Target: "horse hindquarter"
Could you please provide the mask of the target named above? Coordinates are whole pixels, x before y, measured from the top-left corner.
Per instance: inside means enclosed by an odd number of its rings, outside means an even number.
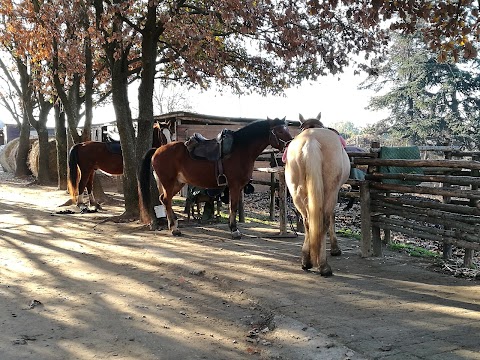
[[[342,147],[337,135],[327,129],[309,129],[301,133],[289,146],[286,168],[286,180],[295,205],[304,218],[306,227],[305,241],[303,249],[302,266],[307,269],[318,265],[321,275],[331,275],[331,269],[326,260],[326,235],[327,225],[333,215],[340,187],[347,180],[350,166],[348,157]]]

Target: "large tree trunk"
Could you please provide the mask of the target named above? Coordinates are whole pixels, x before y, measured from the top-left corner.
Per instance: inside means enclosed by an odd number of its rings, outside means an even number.
[[[50,166],[49,151],[47,123],[48,115],[53,105],[50,102],[46,101],[45,102],[43,98],[39,100],[40,110],[38,121],[33,118],[33,114],[30,114],[30,121],[31,125],[35,127],[38,135],[39,147],[38,172],[38,176],[37,180],[38,184],[43,185],[47,185],[56,179],[50,179],[49,170]]]
[[[138,124],[137,149],[137,155],[138,163],[140,163],[146,151],[152,147],[153,127],[154,118],[153,107],[154,80],[156,71],[157,41],[160,30],[156,26],[156,5],[149,6],[145,27],[142,33],[142,65],[141,80],[138,92],[139,111]],[[151,226],[154,229],[159,228],[159,222],[156,217],[154,212],[153,207],[160,204],[158,190],[155,181],[152,181],[151,191],[152,197],[151,201],[152,207],[149,211],[153,220]]]
[[[154,82],[156,70],[157,44],[157,40],[159,35],[159,31],[156,27],[156,4],[148,7],[147,17],[144,29],[142,33],[142,65],[141,80],[138,92],[139,109],[137,147],[137,157],[139,162],[147,150],[151,148],[152,144],[154,115],[153,112],[153,104]]]
[[[65,112],[60,111],[60,107],[57,103],[55,106],[55,133],[57,154],[58,184],[58,190],[67,190],[67,146],[66,125]]]
[[[49,174],[49,153],[48,136],[48,132],[45,126],[41,125],[37,131],[39,143],[39,149],[38,170],[38,174],[37,183],[41,185],[46,185],[51,184],[53,179],[50,179]]]
[[[30,148],[30,124],[24,111],[24,114],[20,130],[19,143],[17,154],[15,159],[16,163],[15,176],[20,177],[31,175],[31,172],[27,165],[27,160]]]
[[[127,84],[128,65],[126,55],[120,59],[116,60],[113,66],[112,77],[112,100],[116,116],[123,157],[123,184],[125,207],[125,212],[122,217],[137,219],[139,215],[137,180],[136,172],[137,168],[135,138],[135,131],[133,126],[131,112],[128,99],[128,82]]]

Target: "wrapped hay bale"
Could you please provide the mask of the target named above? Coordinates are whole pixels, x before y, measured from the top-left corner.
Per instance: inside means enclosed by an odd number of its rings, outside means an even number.
[[[3,166],[2,163],[2,159],[1,161],[3,154],[3,150],[4,152],[5,145],[0,145],[0,170],[4,171],[5,173],[6,171]]]
[[[50,139],[48,143],[49,155],[49,160],[48,171],[50,180],[56,181],[58,176],[57,158],[56,139]],[[39,162],[39,141],[35,140],[32,146],[28,156],[27,164],[32,173],[35,178],[38,178]]]
[[[15,173],[16,169],[16,159],[18,151],[19,143],[19,138],[16,138],[11,141],[7,143],[0,154],[0,164],[4,170],[4,171],[9,172]],[[32,145],[35,140],[30,138],[30,150]]]
[[[16,156],[18,149],[19,142],[19,138],[16,138],[6,144],[0,154],[0,164],[5,172],[9,172],[14,173],[16,169]]]

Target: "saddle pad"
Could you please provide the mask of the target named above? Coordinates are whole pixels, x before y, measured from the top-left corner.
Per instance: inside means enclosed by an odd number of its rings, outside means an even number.
[[[115,154],[119,154],[122,155],[122,151],[120,143],[121,142],[107,142],[105,143],[108,151]]]
[[[381,147],[379,157],[381,159],[409,159],[420,160],[420,152],[418,146],[413,146],[411,147]],[[379,173],[387,173],[396,174],[400,173],[415,174],[423,174],[423,168],[415,167],[407,167],[385,166],[379,166]],[[382,182],[385,183],[395,184],[412,185],[416,185],[421,182],[415,181],[406,181],[398,179],[383,179]]]

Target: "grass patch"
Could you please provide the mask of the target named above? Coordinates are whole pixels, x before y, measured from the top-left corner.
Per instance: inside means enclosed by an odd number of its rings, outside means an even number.
[[[390,250],[397,251],[406,253],[409,255],[414,257],[431,258],[438,258],[439,256],[437,253],[430,250],[425,249],[421,247],[415,246],[411,244],[397,243],[392,243],[387,245]]]
[[[357,231],[354,231],[348,228],[344,228],[336,230],[336,234],[337,234],[343,237],[349,238],[353,238],[357,240],[361,240],[361,233]]]

